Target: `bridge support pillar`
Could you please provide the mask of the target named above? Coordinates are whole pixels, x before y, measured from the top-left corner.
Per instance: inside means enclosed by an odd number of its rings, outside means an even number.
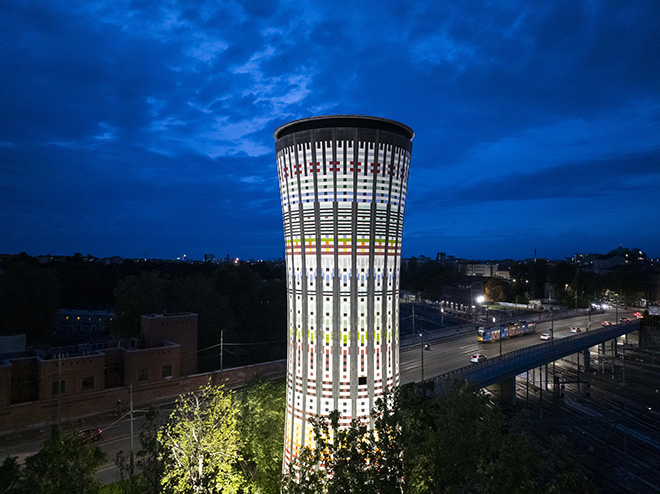
[[[590,367],[590,352],[588,348],[582,352],[583,354],[583,365],[585,374],[591,370]]]
[[[497,398],[499,402],[504,405],[513,406],[515,405],[516,395],[516,381],[515,376],[511,377],[502,378],[497,384],[487,387]]]

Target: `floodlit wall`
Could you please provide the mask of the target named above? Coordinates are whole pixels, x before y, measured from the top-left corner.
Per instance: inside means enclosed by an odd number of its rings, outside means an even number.
[[[284,458],[284,469],[311,439],[310,416],[340,410],[344,426],[355,418],[366,418],[378,397],[389,388],[399,384],[399,274],[404,215],[413,133],[407,126],[390,120],[350,115],[319,117],[295,121],[281,127],[275,132],[277,164],[284,228],[288,302],[287,400]]]

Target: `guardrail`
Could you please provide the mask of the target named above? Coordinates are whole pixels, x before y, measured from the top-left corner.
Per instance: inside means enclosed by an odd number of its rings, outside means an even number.
[[[572,354],[639,329],[639,320],[590,331],[547,343],[543,343],[510,352],[478,364],[472,364],[441,375],[429,380],[434,382],[434,387],[444,387],[447,383],[457,379],[461,379],[483,387],[493,384],[506,377],[512,377],[533,368],[543,365]]]

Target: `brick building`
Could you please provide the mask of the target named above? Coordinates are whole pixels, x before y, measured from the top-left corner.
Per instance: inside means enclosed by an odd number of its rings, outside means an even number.
[[[85,344],[65,347],[55,347],[44,350],[29,351],[0,355],[0,415],[3,408],[20,403],[50,400],[136,384],[152,384],[197,373],[197,314],[180,313],[173,314],[142,316],[142,337],[111,342],[100,345]]]

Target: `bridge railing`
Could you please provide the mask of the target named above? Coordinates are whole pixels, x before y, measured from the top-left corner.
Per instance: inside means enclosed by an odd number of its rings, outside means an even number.
[[[456,379],[462,379],[483,386],[488,386],[505,377],[511,377],[536,367],[543,365],[585,349],[634,331],[639,328],[638,320],[586,332],[546,343],[542,343],[510,352],[497,357],[491,358],[482,363],[466,366],[433,378],[436,385],[443,385]]]
[[[459,325],[446,327],[433,330],[424,330],[424,342],[432,344],[461,338],[470,336],[477,337],[477,327],[486,325],[485,323],[475,321]],[[556,321],[578,315],[584,315],[588,314],[588,309],[578,309],[578,313],[573,309],[565,309],[560,311],[531,314],[526,317],[522,316],[518,316],[506,317],[501,320],[502,323],[507,323],[519,320],[526,320],[531,323],[538,323],[544,321],[549,321],[552,317]],[[409,334],[400,336],[400,350],[404,351],[419,347],[421,339],[418,334],[412,335]]]

